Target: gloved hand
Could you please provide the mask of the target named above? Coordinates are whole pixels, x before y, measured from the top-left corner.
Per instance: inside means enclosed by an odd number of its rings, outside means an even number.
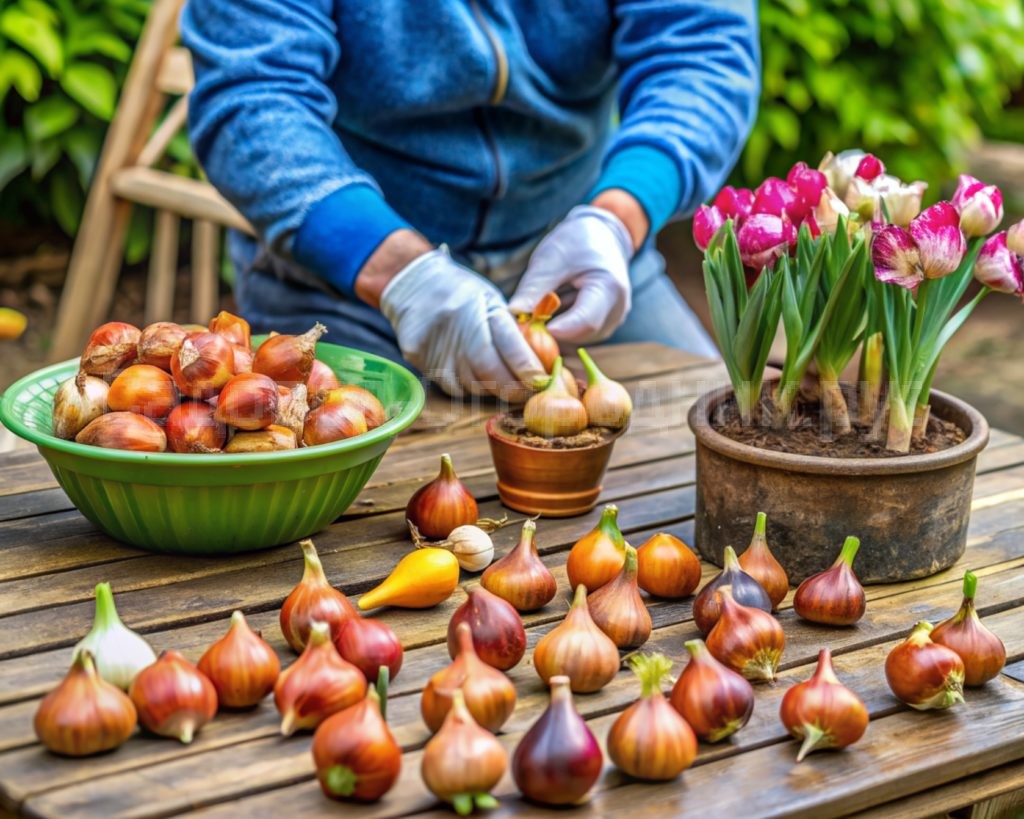
[[[560,341],[576,344],[586,344],[606,339],[622,324],[631,307],[631,288],[628,270],[633,251],[633,242],[627,229],[620,219],[609,211],[589,205],[582,205],[573,209],[537,246],[509,304],[514,313],[530,313],[543,294],[570,283],[579,290],[572,307],[548,323],[548,330]]]
[[[426,253],[412,261],[391,280],[381,294],[381,310],[395,331],[400,349],[407,360],[451,395],[460,396],[467,391],[474,394],[494,394],[513,401],[526,400],[533,377],[544,373],[541,363],[525,341],[501,293],[493,284],[452,260],[445,248]]]

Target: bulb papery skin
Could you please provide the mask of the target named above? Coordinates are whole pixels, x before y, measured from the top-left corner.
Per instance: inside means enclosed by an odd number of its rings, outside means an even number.
[[[584,348],[579,348],[577,352],[587,373],[588,385],[583,395],[582,400],[590,425],[616,429],[622,429],[628,425],[633,409],[631,397],[623,385],[609,378],[602,373]]]
[[[118,688],[103,680],[97,672],[91,655],[87,650],[77,653],[67,674],[58,686],[41,700],[34,716],[34,731],[41,743],[51,752],[65,756],[82,757],[111,750],[120,746],[134,731],[137,721],[135,708],[130,699]]]
[[[1006,659],[1006,649],[1001,639],[983,625],[976,611],[974,601],[977,578],[969,571],[965,576],[965,593],[960,609],[952,617],[936,626],[930,634],[932,641],[951,649],[959,655],[965,666],[964,686],[979,687],[997,676],[1004,666]]]
[[[328,403],[320,406],[308,412],[303,426],[302,439],[305,446],[315,446],[355,437],[369,431],[365,416],[359,408],[351,403]]]
[[[614,764],[626,773],[636,778],[653,781],[669,781],[692,764],[697,752],[697,741],[693,731],[684,719],[667,701],[660,689],[661,678],[671,669],[671,663],[662,655],[633,655],[631,666],[640,679],[642,686],[642,697],[620,714],[609,731],[607,742],[608,753]]]
[[[708,636],[720,617],[722,608],[717,598],[717,593],[724,589],[729,589],[734,600],[742,605],[759,609],[767,613],[772,609],[771,600],[762,586],[741,568],[732,546],[726,546],[724,556],[724,565],[722,571],[708,582],[699,593],[693,602],[693,620],[703,635]]]
[[[155,366],[169,373],[171,357],[187,336],[189,332],[179,325],[171,322],[157,322],[144,327],[137,344],[137,359],[139,363]]]
[[[561,356],[555,360],[549,384],[542,390],[529,398],[523,410],[525,426],[529,432],[547,438],[575,435],[587,428],[589,422],[586,410],[582,402],[570,393],[562,379],[563,366]]]
[[[198,669],[210,679],[216,689],[219,705],[229,708],[247,708],[257,704],[272,691],[280,673],[280,662],[275,652],[260,636],[249,627],[241,611],[237,611],[232,614],[231,624],[226,634],[207,649],[197,664]]]
[[[367,680],[358,668],[341,658],[331,639],[328,623],[314,622],[305,648],[297,660],[280,674],[274,688],[275,705],[282,716],[281,734],[288,737],[297,730],[313,730],[328,717],[353,705],[366,695]]]
[[[88,375],[83,371],[79,371],[75,377],[66,380],[58,387],[53,400],[53,433],[56,437],[67,440],[72,439],[91,422],[105,413],[108,409],[107,400],[109,385],[100,378]]]
[[[312,754],[318,780],[324,794],[331,799],[370,802],[378,800],[392,788],[397,780],[401,769],[401,750],[384,720],[376,691],[371,687],[362,701],[330,716],[319,725],[313,737]]]
[[[617,523],[618,507],[609,503],[604,508],[599,522],[596,527],[577,541],[571,549],[568,556],[566,566],[570,587],[574,589],[582,583],[591,593],[612,580],[621,570],[625,561],[625,542]]]
[[[177,739],[184,744],[189,744],[200,729],[215,716],[218,705],[216,690],[208,678],[176,651],[163,651],[155,663],[140,671],[132,681],[128,693],[137,711],[140,724],[154,734]]]
[[[552,600],[558,590],[555,578],[539,556],[534,538],[537,524],[529,519],[524,522],[520,539],[516,546],[507,554],[489,566],[481,577],[481,586],[507,601],[522,613],[539,610]]]
[[[308,391],[306,385],[298,384],[290,389],[282,386],[277,387],[279,397],[277,415],[274,421],[274,425],[285,427],[293,432],[297,440],[302,437],[304,429],[306,416],[309,412]]]
[[[627,544],[625,548],[626,555],[623,567],[619,574],[588,597],[588,606],[591,617],[598,627],[608,635],[619,649],[639,647],[647,641],[653,628],[652,620],[637,586],[637,551]]]
[[[707,648],[715,658],[752,681],[773,681],[785,644],[785,636],[781,626],[773,616],[766,611],[740,604],[733,598],[728,589],[724,589],[718,593],[721,598],[721,616],[707,638]]]
[[[556,676],[565,676],[569,679],[571,690],[577,693],[589,693],[598,691],[614,678],[620,667],[621,662],[616,645],[595,623],[589,612],[585,585],[579,584],[576,590],[573,602],[564,620],[540,639],[534,649],[533,664],[539,676],[547,683]]]
[[[190,334],[181,345],[171,359],[171,373],[176,385],[183,395],[204,400],[214,397],[234,374],[234,351],[231,344],[221,336],[208,332]]]
[[[433,545],[441,546],[449,550],[457,559],[461,568],[470,572],[481,572],[490,565],[494,555],[494,547],[493,542],[489,534],[475,525],[461,525],[452,530],[448,538]]]
[[[306,539],[299,543],[304,555],[304,569],[302,579],[285,600],[280,611],[280,624],[283,635],[294,651],[301,652],[306,645],[313,622],[318,621],[327,623],[334,638],[344,621],[358,617],[358,613],[342,592],[332,587],[328,581],[312,540]]]
[[[116,610],[110,584],[105,582],[97,585],[95,589],[96,608],[93,626],[87,635],[73,648],[72,656],[76,656],[82,651],[88,651],[101,678],[122,690],[127,690],[132,680],[139,671],[153,663],[158,657],[145,639],[124,625]]]
[[[637,581],[640,588],[655,596],[670,599],[679,599],[690,595],[700,582],[701,574],[700,559],[680,540],[669,533],[659,533],[654,535],[637,550],[638,560],[638,570]]]
[[[251,332],[249,323],[244,319],[227,311],[222,311],[209,322],[208,331],[224,337],[233,344],[248,349],[251,345]]]
[[[217,421],[247,431],[263,429],[274,423],[278,415],[279,397],[278,387],[274,381],[265,375],[248,372],[234,375],[223,387],[219,396],[214,416]]]
[[[206,402],[187,400],[172,409],[165,421],[164,428],[169,451],[180,453],[210,453],[222,451],[227,439],[227,430],[225,426],[214,419],[214,410]]]
[[[809,680],[794,685],[784,695],[780,708],[780,718],[785,728],[803,743],[797,757],[799,763],[810,752],[821,749],[842,749],[858,741],[867,729],[869,718],[868,711],[858,696],[839,681],[834,672],[829,649],[821,649],[817,669]]]
[[[481,586],[466,589],[467,599],[454,613],[449,622],[447,633],[447,644],[450,657],[455,658],[459,649],[458,627],[460,623],[467,623],[471,630],[474,648],[480,659],[497,669],[504,671],[513,668],[522,657],[526,648],[526,633],[521,619],[515,608],[509,603]]]
[[[493,798],[480,800],[480,796],[488,796],[504,775],[508,764],[507,754],[501,743],[488,731],[477,724],[466,707],[461,691],[455,690],[452,696],[452,706],[439,730],[425,745],[421,765],[421,775],[426,786],[434,795],[443,801],[453,804],[460,815],[466,815],[465,807],[472,809],[474,803],[491,806]]]
[[[738,673],[715,659],[701,640],[691,640],[685,644],[692,657],[676,682],[670,694],[670,702],[700,738],[713,743],[725,739],[746,725],[754,709],[754,692],[750,682]]]
[[[368,430],[374,429],[382,425],[387,419],[385,410],[379,399],[368,390],[356,385],[343,385],[322,394],[319,404],[346,403],[359,409],[364,416]]]
[[[862,618],[866,609],[866,598],[864,590],[853,571],[852,562],[860,542],[852,537],[847,539],[842,551],[832,567],[803,581],[794,595],[793,606],[798,615],[809,621],[834,626],[851,626]]]
[[[166,450],[167,442],[165,432],[157,423],[146,417],[130,412],[108,412],[96,418],[83,428],[75,437],[77,443],[104,448],[146,452],[162,452]]]
[[[301,335],[279,335],[270,337],[259,346],[255,353],[253,363],[253,371],[270,377],[277,382],[289,385],[296,383],[306,383],[312,370],[316,345],[323,334],[327,332],[326,327],[317,322],[312,329]]]
[[[238,454],[256,452],[285,451],[297,448],[297,441],[295,433],[289,428],[274,424],[262,430],[236,433],[224,447],[223,452],[230,454]]]
[[[560,353],[558,342],[547,329],[546,323],[551,318],[561,305],[560,299],[555,292],[550,292],[541,297],[534,309],[533,314],[523,314],[518,317],[518,326],[526,341],[541,362],[546,372],[550,373]]]
[[[373,684],[378,678],[380,666],[387,666],[389,673],[389,679],[394,680],[400,671],[403,660],[403,649],[399,640],[393,629],[381,621],[358,616],[347,619],[343,622],[334,637],[335,646],[343,658],[361,670],[369,683]]]
[[[131,412],[151,418],[165,418],[177,403],[178,397],[173,380],[169,373],[157,367],[143,364],[134,364],[121,371],[112,381],[107,397],[107,404],[112,411],[120,411]]]
[[[766,539],[766,515],[759,511],[753,537],[748,547],[738,559],[741,568],[764,588],[772,604],[772,611],[776,610],[789,591],[788,577],[784,569],[771,552]]]
[[[472,633],[468,624],[462,623],[457,628],[458,650],[452,663],[432,676],[423,690],[421,701],[421,714],[428,728],[435,732],[440,728],[452,705],[452,694],[457,688],[462,690],[466,706],[475,721],[488,730],[495,732],[508,720],[514,710],[516,699],[515,687],[505,674],[489,665],[478,657],[473,646]]]
[[[141,334],[140,330],[133,325],[121,322],[108,322],[94,330],[87,343],[80,360],[80,369],[89,375],[103,377],[110,376],[134,362],[138,353],[138,344]]]
[[[931,624],[922,620],[915,627],[907,639],[892,649],[886,659],[885,668],[886,678],[890,688],[896,697],[916,710],[944,709],[963,702],[964,664],[959,655],[951,649],[933,642],[930,637]]]
[[[545,805],[570,805],[582,802],[599,777],[603,766],[603,756],[599,745],[585,722],[575,709],[568,681],[563,675],[551,678],[551,701],[547,709],[522,738],[514,753],[512,767],[514,782],[527,799]]]
[[[477,503],[469,491],[459,479],[454,469],[450,456],[446,453],[441,458],[441,466],[438,476],[417,490],[410,499],[406,508],[406,518],[413,523],[424,537],[436,540],[446,539],[456,527],[476,523],[479,517]]]
[[[318,359],[314,359],[306,385],[310,395],[315,396],[319,393],[323,392],[325,393],[343,386],[337,376],[329,366]]]

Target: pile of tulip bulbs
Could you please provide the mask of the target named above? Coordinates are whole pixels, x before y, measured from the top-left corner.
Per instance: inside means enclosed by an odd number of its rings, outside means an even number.
[[[53,433],[58,437],[100,447],[145,452],[170,452],[195,454],[268,452],[322,444],[357,436],[381,425],[386,420],[385,409],[373,394],[357,385],[342,385],[332,370],[315,357],[316,343],[326,329],[319,323],[302,335],[274,334],[253,351],[247,321],[223,311],[205,327],[159,322],[140,329],[122,322],[106,323],[93,332],[81,357],[78,374],[59,385],[53,401]]]
[[[558,593],[554,575],[539,553],[536,521],[523,520],[518,543],[498,560],[474,561],[478,582],[467,584],[446,628],[449,663],[431,674],[419,696],[421,719],[432,735],[422,752],[421,775],[426,789],[461,815],[496,806],[493,790],[508,770],[524,798],[541,805],[573,805],[585,800],[603,771],[604,752],[573,701],[608,686],[626,662],[639,683],[639,697],[619,714],[607,734],[607,756],[624,774],[646,781],[669,781],[694,763],[698,740],[720,743],[747,725],[755,706],[754,685],[773,682],[787,640],[774,613],[789,592],[789,579],[766,542],[766,516],[759,513],[750,545],[739,555],[727,548],[723,568],[700,588],[701,562],[683,542],[668,533],[655,534],[635,550],[619,529],[617,507],[608,505],[596,525],[571,547],[564,566],[574,594],[567,614],[533,645],[530,662],[550,693],[549,704],[509,753],[495,735],[507,725],[517,706],[517,691],[509,675],[530,649],[522,615],[543,609]],[[76,647],[68,677],[40,703],[34,722],[39,739],[54,753],[80,757],[118,747],[132,735],[138,722],[150,733],[189,742],[220,709],[251,708],[272,693],[283,735],[313,731],[312,758],[319,786],[330,799],[372,802],[393,788],[402,767],[402,750],[387,724],[387,685],[402,671],[403,647],[395,632],[382,621],[359,612],[386,606],[425,609],[448,599],[459,587],[461,554],[455,551],[453,532],[479,523],[477,505],[446,457],[439,477],[410,500],[410,514],[443,545],[419,545],[402,558],[384,581],[353,603],[328,580],[312,540],[302,541],[303,576],[279,609],[280,633],[298,657],[283,670],[276,651],[235,611],[225,635],[208,647],[195,666],[173,649],[159,654],[119,620],[108,584],[97,586],[95,626]],[[980,686],[997,675],[1006,659],[1002,643],[979,620],[974,603],[978,579],[968,571],[960,610],[935,628],[923,621],[888,654],[884,671],[892,693],[913,709],[942,709],[963,702],[964,686]],[[798,762],[813,750],[846,748],[865,734],[869,715],[861,699],[837,676],[829,647],[822,647],[813,676],[787,689],[779,709],[782,726],[799,741]],[[792,599],[798,617],[838,629],[852,627],[865,615],[865,595],[853,569],[859,541],[848,537],[830,568],[803,581]],[[701,634],[678,648],[687,661],[668,692],[663,690],[674,664],[664,651],[638,653],[653,631],[643,590],[650,598],[679,599],[691,596],[694,624]]]

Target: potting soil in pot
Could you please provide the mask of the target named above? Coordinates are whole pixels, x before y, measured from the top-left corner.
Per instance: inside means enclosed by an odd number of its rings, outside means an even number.
[[[616,431],[601,427],[589,427],[576,435],[547,438],[533,434],[527,431],[521,410],[515,410],[502,416],[498,425],[498,431],[503,435],[510,438],[523,445],[543,449],[574,449],[590,447],[606,442],[615,437]]]

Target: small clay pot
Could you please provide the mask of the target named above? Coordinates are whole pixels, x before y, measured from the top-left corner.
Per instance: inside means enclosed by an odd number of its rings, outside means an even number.
[[[533,515],[538,514],[549,517],[569,517],[583,514],[594,508],[602,488],[601,484],[616,439],[626,430],[620,430],[603,443],[572,449],[544,449],[528,446],[500,433],[498,428],[502,415],[495,415],[488,420],[486,427],[497,476],[497,488],[502,503],[511,509]]]
[[[724,437],[713,428],[710,419],[717,408],[733,394],[727,387],[703,395],[691,409],[688,420],[697,442],[695,544],[701,556],[720,566],[725,545],[743,546],[749,541],[758,510],[768,514],[767,536],[772,551],[795,584],[832,564],[846,536],[857,536],[862,542],[853,569],[864,583],[898,582],[931,575],[952,566],[965,551],[977,455],[987,444],[990,430],[983,416],[967,403],[933,389],[930,395],[932,416],[956,423],[968,436],[960,443],[943,451],[882,458],[827,458],[761,449]]]

